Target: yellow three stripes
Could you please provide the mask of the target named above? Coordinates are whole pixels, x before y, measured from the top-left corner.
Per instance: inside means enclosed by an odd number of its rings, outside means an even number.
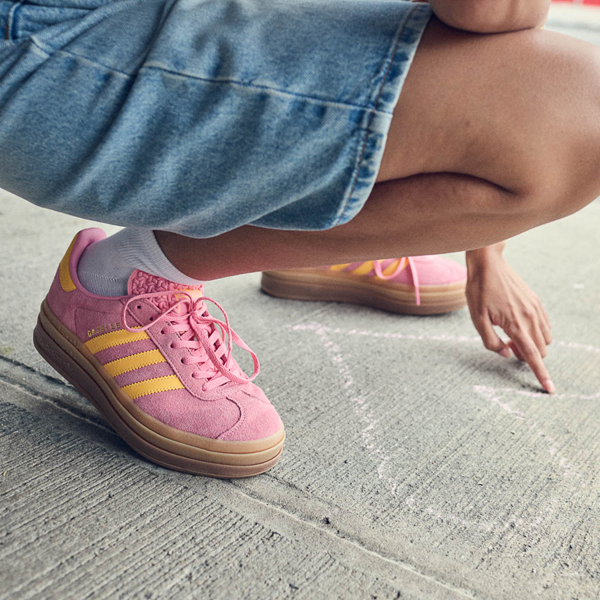
[[[109,374],[113,377],[151,365],[167,362],[159,349],[153,349],[109,362],[104,365]],[[185,388],[177,375],[167,375],[169,376],[158,377],[125,386],[121,389],[132,399],[155,393]],[[150,339],[149,335],[145,331],[133,333],[127,330],[119,330],[107,333],[88,340],[85,344],[90,351],[95,354],[103,350],[128,343]]]

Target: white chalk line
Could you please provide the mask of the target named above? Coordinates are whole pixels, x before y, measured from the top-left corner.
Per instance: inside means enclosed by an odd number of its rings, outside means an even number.
[[[423,334],[409,334],[385,332],[379,332],[371,330],[359,329],[347,329],[336,327],[331,327],[315,322],[308,322],[286,327],[294,331],[307,331],[348,336],[357,336],[381,339],[392,339],[418,341],[445,341],[454,343],[471,344],[482,344],[480,336],[460,336],[443,334],[439,335]],[[553,341],[551,346],[556,346],[572,350],[579,350],[600,355],[600,348],[589,344],[567,341]]]
[[[550,395],[544,391],[537,392],[515,388],[494,388],[481,385],[477,385],[473,387],[477,392],[490,390],[495,393],[512,394],[512,395],[525,397],[531,399],[537,399],[549,401],[566,400],[600,400],[600,392],[592,394],[579,394],[557,393]]]
[[[392,478],[384,476],[385,467],[390,459],[383,445],[377,439],[376,421],[369,409],[369,404],[363,395],[354,393],[354,379],[339,346],[330,340],[328,332],[319,329],[315,332],[322,343],[328,357],[337,369],[343,380],[345,393],[352,405],[355,413],[366,426],[361,432],[363,444],[365,448],[378,456],[380,463],[377,469],[379,480],[385,480],[388,485],[392,495],[396,496],[397,482]]]

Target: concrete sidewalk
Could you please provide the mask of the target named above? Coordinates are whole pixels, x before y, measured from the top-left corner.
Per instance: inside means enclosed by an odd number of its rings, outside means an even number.
[[[0,270],[4,284],[0,294],[0,600],[92,598],[355,599],[460,598],[582,600],[600,598],[600,368],[600,274],[598,270],[600,201],[571,218],[525,234],[511,242],[506,255],[516,269],[542,298],[553,322],[554,340],[547,363],[559,392],[552,397],[542,393],[526,367],[484,351],[465,310],[447,316],[424,318],[400,317],[360,307],[275,300],[259,292],[259,274],[212,282],[205,292],[225,305],[234,327],[262,359],[260,383],[279,410],[289,434],[280,464],[267,474],[247,480],[219,481],[167,471],[138,457],[109,429],[96,411],[37,355],[30,340],[37,312],[70,238],[88,222],[42,210],[0,192]],[[585,33],[600,39],[600,26]],[[566,27],[565,21],[553,21],[552,28]]]

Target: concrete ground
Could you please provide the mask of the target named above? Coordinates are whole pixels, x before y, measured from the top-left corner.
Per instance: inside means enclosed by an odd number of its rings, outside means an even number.
[[[0,194],[0,271],[3,283],[0,293],[0,600],[92,598],[354,599],[461,598],[578,600],[600,598],[600,275],[598,271],[600,201],[568,219],[513,239],[506,253],[514,266],[541,296],[552,319],[555,340],[546,363],[559,390],[554,397],[541,393],[527,367],[484,351],[465,310],[446,316],[424,318],[400,317],[361,307],[275,300],[260,293],[257,274],[210,283],[206,293],[224,303],[235,328],[260,356],[263,368],[259,381],[286,422],[288,437],[281,463],[267,474],[247,480],[221,481],[167,471],[136,456],[110,429],[95,410],[38,357],[30,340],[38,309],[71,236],[88,223],[39,209],[7,194]],[[600,42],[600,21],[560,7],[549,24]]]

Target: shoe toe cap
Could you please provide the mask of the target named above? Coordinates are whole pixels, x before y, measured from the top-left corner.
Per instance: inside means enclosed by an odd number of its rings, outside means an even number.
[[[181,431],[215,439],[224,432],[228,431],[240,421],[241,412],[235,403],[225,398],[211,402],[201,401],[185,390],[176,390],[171,392],[148,395],[135,401],[138,407],[151,416],[172,428]]]
[[[236,424],[219,436],[219,440],[238,441],[254,441],[272,437],[283,430],[283,424],[276,410],[269,402],[265,402],[262,398],[258,398],[252,393],[245,390],[242,390],[228,398],[237,405],[241,414],[240,418]]]

